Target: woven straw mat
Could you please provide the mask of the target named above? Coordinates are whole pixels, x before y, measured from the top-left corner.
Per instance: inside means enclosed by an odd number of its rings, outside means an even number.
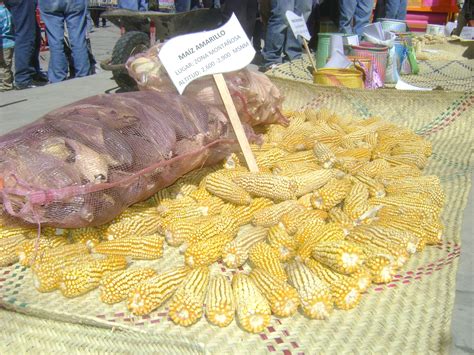
[[[442,245],[426,248],[423,252],[412,257],[390,284],[374,286],[365,294],[359,306],[350,311],[335,310],[327,321],[309,320],[299,314],[290,318],[281,319],[273,317],[270,326],[261,334],[250,334],[243,331],[234,323],[223,329],[208,324],[204,318],[190,328],[176,327],[168,317],[166,305],[146,316],[134,318],[122,303],[111,306],[100,303],[97,289],[84,296],[67,300],[58,292],[42,294],[34,289],[30,271],[18,264],[0,269],[0,307],[7,309],[0,312],[0,351],[3,345],[7,351],[42,349],[61,352],[73,349],[110,352],[161,351],[168,353],[222,353],[255,354],[273,352],[286,354],[343,353],[408,353],[446,352],[451,341],[450,330],[451,316],[454,299],[456,271],[460,253],[460,229],[470,187],[470,172],[473,163],[472,152],[474,133],[472,121],[473,93],[445,92],[407,92],[354,90],[313,86],[288,80],[274,79],[286,97],[285,109],[327,108],[343,115],[365,118],[376,115],[412,129],[432,141],[434,152],[425,173],[439,175],[447,195],[447,203],[442,217],[446,226],[445,239]],[[158,261],[138,263],[160,269],[184,263],[174,248],[165,248],[164,257]],[[222,265],[215,265],[217,269],[230,274]]]
[[[402,75],[401,79],[406,82],[421,87],[433,88],[454,91],[469,91],[474,89],[474,60],[436,60],[432,61],[418,61],[420,71],[418,75]],[[300,59],[282,64],[265,73],[271,77],[275,77],[294,80],[309,83],[313,83],[313,78],[310,71],[311,64],[307,55],[305,55]],[[394,87],[394,84],[387,84],[386,87]]]

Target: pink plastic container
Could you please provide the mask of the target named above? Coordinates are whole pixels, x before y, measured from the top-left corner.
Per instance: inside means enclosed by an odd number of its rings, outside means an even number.
[[[388,56],[388,52],[389,48],[386,46],[374,44],[367,42],[361,42],[359,46],[351,46],[350,55],[357,56],[371,59],[375,69],[384,83],[385,80],[385,75],[387,63]]]

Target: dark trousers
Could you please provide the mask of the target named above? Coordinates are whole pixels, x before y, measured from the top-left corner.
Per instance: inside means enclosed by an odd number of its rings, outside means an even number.
[[[250,40],[253,34],[257,16],[258,6],[257,0],[226,0],[223,6],[223,14],[226,21],[231,17],[232,13],[236,13],[235,14],[247,35]]]
[[[37,5],[37,0],[7,0],[5,3],[12,15],[12,20],[15,31],[15,49],[14,53],[15,69],[15,83],[18,85],[27,85],[31,83],[34,75],[40,72],[39,59],[39,53],[41,38],[40,29],[36,21],[35,13]]]

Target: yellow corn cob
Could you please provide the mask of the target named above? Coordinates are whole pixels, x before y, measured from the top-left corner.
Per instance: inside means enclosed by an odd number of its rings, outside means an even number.
[[[349,276],[356,281],[359,292],[362,293],[366,292],[367,290],[370,286],[372,282],[372,275],[370,270],[365,266],[362,266],[356,269],[354,273],[353,273]]]
[[[303,151],[289,154],[285,158],[285,162],[292,163],[301,163],[318,164],[318,162],[316,159],[312,150],[305,150],[307,151]]]
[[[266,298],[262,294],[249,276],[242,273],[238,273],[233,276],[232,283],[232,287],[236,305],[237,318],[242,328],[247,331],[253,333],[257,333],[261,332],[270,324],[271,312],[270,306]]]
[[[231,153],[224,161],[223,165],[221,166],[225,169],[236,169],[241,168],[243,167],[242,162],[243,158],[236,153]]]
[[[313,193],[309,193],[299,197],[297,201],[299,205],[303,206],[305,209],[310,210],[313,208],[311,201],[313,197]]]
[[[81,264],[92,262],[95,259],[89,254],[81,254],[56,258],[45,262],[40,263],[36,263],[32,266],[33,276],[33,282],[36,289],[40,292],[50,292],[59,288],[61,281],[63,271],[69,267]]]
[[[33,237],[31,238],[36,237],[38,232],[37,229],[32,228],[20,227],[14,227],[0,226],[0,240],[8,238],[23,236],[24,238]]]
[[[206,189],[211,193],[221,198],[226,201],[237,204],[242,205],[247,205],[251,203],[252,199],[249,193],[237,184],[233,182],[231,178],[226,176],[218,172],[208,175],[206,179]]]
[[[289,200],[294,199],[297,186],[292,179],[286,177],[260,173],[248,173],[233,179],[240,186],[253,195],[261,197],[265,197],[276,200]]]
[[[260,145],[256,144],[250,144],[250,146],[252,150],[255,154],[260,154],[276,148],[278,145],[277,143],[273,142],[269,139],[268,135],[268,133],[264,143]],[[285,130],[285,128],[281,126],[277,125],[273,125],[268,127],[269,132],[270,131],[276,129],[281,130],[282,134]]]
[[[354,176],[356,180],[366,185],[368,189],[370,197],[376,197],[378,198],[383,197],[387,194],[386,193],[384,185],[380,182],[368,176],[359,173]]]
[[[317,162],[321,164],[325,169],[331,168],[334,164],[336,160],[336,157],[334,153],[329,147],[329,146],[321,142],[315,142],[313,146],[313,152],[316,158]]]
[[[422,227],[420,220],[416,220],[408,219],[403,216],[379,216],[375,225],[397,229],[398,231],[408,233],[413,235],[413,237],[409,238],[409,243],[412,243],[416,249],[417,253],[423,250],[426,244],[425,237],[425,232]]]
[[[163,254],[163,246],[164,238],[158,234],[151,234],[153,235],[124,238],[101,243],[92,248],[92,252],[106,255],[127,256],[134,258],[132,259],[151,260],[160,258]]]
[[[38,239],[34,239],[24,240],[16,249],[16,253],[18,254],[19,260],[20,265],[25,266],[31,266],[33,263],[37,255],[40,255],[44,250],[48,249],[52,249],[57,247],[68,243],[68,239],[60,236],[61,237],[41,237]]]
[[[314,208],[328,210],[332,208],[344,200],[348,194],[350,190],[352,185],[349,179],[340,179],[333,178],[326,184],[321,188],[315,191],[313,198],[311,202]]]
[[[286,269],[289,283],[297,290],[301,306],[304,314],[311,319],[318,319],[322,320],[328,318],[333,309],[333,303],[329,287],[321,280],[303,263],[295,260],[288,264]]]
[[[264,241],[267,236],[268,232],[266,228],[247,225],[240,228],[235,239],[225,245],[222,255],[222,258],[227,267],[234,268],[240,267],[247,261],[250,248],[257,243],[261,241]]]
[[[195,243],[191,243],[186,249],[184,254],[185,262],[187,265],[193,268],[204,266],[207,266],[217,261],[221,258],[225,245],[233,240],[233,235],[228,234],[222,232],[215,236],[205,239],[199,241]]]
[[[250,272],[250,277],[258,288],[267,299],[274,314],[281,317],[287,317],[293,315],[297,310],[299,304],[299,300],[297,291],[280,278],[277,277],[273,274],[261,268],[255,268]]]
[[[314,139],[309,135],[307,131],[302,131],[300,132],[291,132],[283,137],[281,144],[282,148],[291,153],[302,151],[306,150],[311,149],[314,143]]]
[[[162,202],[171,198],[171,194],[169,190],[165,188],[160,190],[152,196],[152,200],[153,199],[156,206],[159,206]]]
[[[178,180],[180,183],[184,183],[196,185],[196,186],[199,185],[202,180],[209,174],[215,171],[217,167],[213,166],[211,167],[206,167],[191,171]]]
[[[427,219],[433,219],[440,215],[441,208],[434,204],[430,199],[418,194],[403,194],[405,195],[387,196],[383,198],[372,198],[368,201],[370,206],[386,206],[394,208],[401,215],[417,217],[421,217]]]
[[[112,304],[124,301],[127,297],[131,289],[133,289],[140,283],[156,275],[156,271],[150,268],[137,268],[135,269],[131,269],[109,273],[102,278],[100,282],[100,297],[101,301],[108,304]]]
[[[44,250],[35,257],[33,265],[38,265],[42,263],[53,261],[57,259],[73,256],[80,255],[89,254],[89,249],[85,244],[79,243],[69,244],[63,245],[53,248]]]
[[[375,239],[379,239],[382,244],[385,241],[389,242],[405,250],[408,254],[413,254],[417,251],[418,239],[420,239],[413,234],[405,230],[401,230],[397,229],[391,227],[390,224],[386,225],[382,225],[379,223],[375,223],[368,226],[361,226],[357,228],[357,233],[365,233],[371,236]]]
[[[181,198],[187,196],[188,196],[194,191],[198,189],[198,186],[193,184],[188,184],[187,183],[179,185],[179,187],[176,191],[176,198]]]
[[[258,242],[250,249],[249,254],[249,259],[252,264],[256,267],[267,271],[274,276],[279,279],[286,281],[287,277],[281,262],[280,261],[279,252],[268,244],[264,242]]]
[[[162,219],[162,222],[160,226],[161,229],[166,229],[167,226],[174,221],[184,219],[188,219],[204,217],[209,215],[209,207],[204,205],[197,205],[185,207],[177,211],[172,212]]]
[[[231,284],[223,274],[219,274],[212,277],[210,280],[205,302],[206,306],[205,313],[209,322],[220,327],[226,327],[233,321],[236,307]]]
[[[393,166],[406,165],[411,166],[415,168],[422,169],[426,166],[427,162],[427,157],[423,154],[419,153],[417,154],[407,154],[393,155],[389,156],[384,154],[380,154],[379,157],[383,158]]]
[[[364,267],[368,269],[371,275],[372,281],[373,282],[378,284],[383,283],[387,283],[391,281],[393,277],[394,271],[393,260],[392,256],[377,248],[365,246],[364,250],[366,257],[366,261]]]
[[[299,245],[297,252],[298,257],[304,261],[310,257],[314,249],[319,243],[333,241],[337,241],[345,239],[345,234],[343,228],[339,225],[335,223],[328,223],[317,226],[311,227],[304,227],[301,232],[294,237]]]
[[[365,165],[365,160],[360,160],[355,158],[347,157],[339,157],[335,166],[344,172],[353,175],[358,173],[361,168]]]
[[[367,162],[358,170],[358,174],[366,176],[371,178],[375,178],[378,174],[380,174],[385,170],[390,168],[390,165],[386,160],[382,159],[377,159]]]
[[[257,153],[256,161],[259,168],[271,168],[277,164],[278,163],[284,161],[284,159],[288,154],[289,153],[284,150],[279,148],[273,148],[269,150],[259,154]]]
[[[279,223],[281,217],[285,214],[292,213],[296,213],[305,209],[294,200],[289,201],[285,201],[257,211],[254,215],[252,222],[254,225],[268,227]]]
[[[287,213],[283,215],[280,219],[279,225],[283,226],[288,234],[293,235],[295,234],[307,224],[310,223],[312,226],[314,223],[321,224],[327,217],[327,212],[322,210],[306,210],[302,211],[299,211]]]
[[[296,240],[291,236],[287,232],[283,225],[278,224],[269,228],[268,235],[268,242],[270,246],[278,251],[280,260],[284,262],[290,260],[295,255],[296,251]]]
[[[84,228],[70,229],[69,235],[74,243],[83,243],[89,245],[95,245],[101,242],[102,237],[102,233],[100,229],[88,227]]]
[[[308,173],[307,173],[293,177],[297,187],[296,192],[296,196],[299,197],[316,190],[328,183],[331,178],[335,177],[335,170],[331,169],[321,169]]]
[[[393,256],[395,265],[398,267],[402,266],[406,261],[408,257],[408,253],[404,247],[400,245],[394,244],[393,242],[386,240],[375,232],[369,228],[372,226],[360,226],[355,228],[346,236],[346,240],[355,243],[371,247],[371,246],[379,248],[385,251]]]
[[[391,154],[395,155],[406,154],[421,153],[428,157],[432,154],[432,143],[424,139],[418,139],[420,140],[406,141],[396,146],[391,150]]]
[[[139,213],[137,213],[130,217],[116,223],[112,223],[107,229],[106,238],[108,240],[118,239],[131,236],[148,235],[158,232],[161,220],[155,207],[153,207]]]
[[[221,213],[223,209],[226,205],[226,203],[221,199],[215,196],[211,196],[198,202],[199,208],[206,210],[206,214],[204,215],[213,216],[217,215]]]
[[[206,241],[224,234],[228,238],[233,239],[238,231],[239,226],[235,217],[231,215],[221,215],[217,216],[213,216],[207,219],[202,221],[199,225],[198,224],[193,232],[185,242],[189,245],[202,241]]]
[[[135,315],[145,315],[157,308],[171,296],[186,277],[190,270],[186,267],[179,267],[167,271],[152,277],[142,282],[134,289],[130,293],[128,297],[127,304],[128,309]]]
[[[22,235],[16,235],[16,236],[0,239],[0,267],[7,266],[14,263],[18,261],[19,257],[16,251],[18,247],[26,238]]]
[[[350,274],[357,270],[362,264],[364,260],[364,255],[362,250],[357,246],[344,240],[339,240],[335,241],[331,241],[318,243],[313,249],[312,254],[314,259],[336,271],[345,274]]]
[[[346,158],[353,158],[353,159],[369,161],[371,157],[372,153],[371,154],[371,149],[367,148],[362,148],[358,148],[346,149],[342,151],[338,152],[335,153],[337,159]]]
[[[438,177],[433,175],[427,175],[429,176],[412,177],[408,177],[401,180],[397,179],[397,180],[386,181],[386,192],[390,195],[419,193],[428,197],[438,206],[441,207],[444,205],[445,195],[443,191]]]
[[[385,182],[390,180],[397,179],[402,179],[408,177],[416,177],[421,176],[421,171],[414,167],[406,165],[399,165],[401,166],[396,166],[385,169],[375,175],[375,179],[385,184]]]
[[[183,282],[178,288],[171,299],[169,306],[169,315],[174,323],[183,326],[189,326],[197,322],[202,317],[204,300],[209,281],[210,274],[208,267],[202,267],[191,271],[186,277]]]
[[[352,220],[356,221],[362,219],[361,217],[369,210],[369,206],[368,202],[369,196],[369,192],[367,186],[360,182],[355,182],[352,186],[344,202],[343,210]]]
[[[236,220],[238,225],[241,226],[250,223],[257,212],[273,205],[272,201],[266,198],[254,198],[249,206],[236,206],[236,207],[231,214]]]
[[[95,260],[91,262],[78,265],[71,266],[64,270],[62,274],[60,286],[59,286],[62,293],[65,297],[76,297],[88,292],[99,286],[101,278],[103,277],[106,272],[122,270],[127,267],[127,262],[124,257],[114,256],[108,256],[107,258],[99,260]]]
[[[370,132],[363,138],[364,142],[366,142],[367,143],[369,148],[374,149],[376,146],[378,142],[378,133],[376,132]]]
[[[332,298],[338,308],[346,310],[354,308],[360,301],[361,297],[356,280],[348,276],[340,274],[330,269],[313,259],[308,259],[305,263],[318,278],[329,285]]]
[[[425,219],[427,220],[422,220],[422,227],[425,233],[424,236],[427,245],[433,245],[440,244],[442,241],[444,227],[441,221],[437,218],[432,220]]]
[[[174,220],[169,223],[165,229],[165,238],[167,242],[170,246],[176,247],[181,245],[187,240],[189,240],[199,224],[203,223],[204,220],[207,220],[207,218],[202,219],[200,218],[191,218],[189,219],[180,219]]]
[[[151,209],[149,217],[152,217],[156,215],[156,213],[162,217],[167,217],[165,216],[171,215],[183,209],[196,206],[196,202],[194,198],[194,194],[192,194],[198,190],[194,190],[189,196],[184,196],[181,198],[165,200],[160,203],[157,208],[153,209],[156,211],[154,215]]]
[[[272,172],[275,175],[280,175],[290,177],[294,177],[301,174],[309,173],[315,170],[322,169],[319,165],[314,162],[290,162],[284,161],[279,163],[278,163],[273,167]]]
[[[203,180],[203,186],[198,188],[198,189],[190,193],[188,197],[191,197],[194,201],[198,203],[207,199],[212,196],[205,188],[205,180]]]
[[[345,236],[346,235],[354,228],[354,223],[348,215],[339,207],[333,207],[333,208],[329,210],[329,222],[333,222],[338,224],[343,228],[344,232]]]

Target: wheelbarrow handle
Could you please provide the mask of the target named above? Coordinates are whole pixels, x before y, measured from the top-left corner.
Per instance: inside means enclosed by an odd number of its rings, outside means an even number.
[[[111,60],[110,58],[100,62],[100,66],[103,70],[107,71],[124,70],[125,70],[125,64],[110,64]]]

